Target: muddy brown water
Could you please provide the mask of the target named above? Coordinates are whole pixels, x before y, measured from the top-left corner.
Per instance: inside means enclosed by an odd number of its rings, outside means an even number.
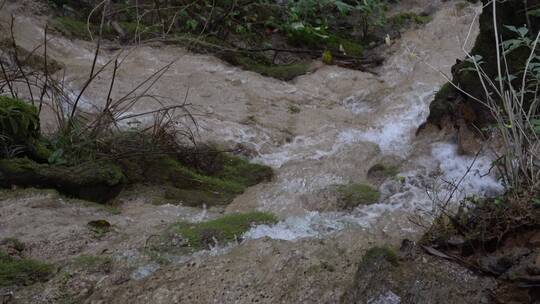
[[[259,210],[275,213],[281,219],[277,225],[255,227],[247,233],[243,244],[178,259],[172,266],[162,266],[138,257],[146,239],[179,219],[200,220],[217,216],[217,211],[171,206],[153,206],[145,196],[133,198],[120,207],[121,214],[111,215],[90,207],[75,207],[52,195],[33,194],[23,200],[9,199],[0,204],[3,219],[0,225],[0,237],[15,235],[30,244],[31,255],[58,261],[81,254],[111,253],[124,263],[136,265],[127,276],[132,279],[127,286],[114,283],[121,281],[115,273],[96,279],[91,291],[80,291],[89,303],[211,303],[247,303],[256,298],[266,303],[334,303],[354,274],[354,266],[365,249],[380,243],[396,244],[404,237],[416,239],[423,231],[410,221],[410,216],[433,212],[433,195],[446,195],[443,180],[458,180],[466,171],[473,157],[458,155],[455,140],[450,132],[434,130],[415,138],[415,131],[427,118],[430,102],[457,58],[464,58],[464,49],[470,49],[477,33],[478,6],[451,1],[402,1],[399,6],[418,10],[429,5],[434,8],[432,21],[404,32],[401,38],[379,49],[388,58],[373,74],[314,63],[315,71],[289,82],[269,78],[231,66],[211,56],[191,53],[179,47],[154,44],[126,47],[112,98],[124,95],[148,76],[170,62],[175,62],[150,92],[163,97],[167,105],[180,104],[185,98],[204,116],[198,117],[200,140],[216,142],[227,147],[241,145],[251,152],[254,161],[271,166],[276,170],[275,180],[250,188],[225,209],[226,213]],[[379,203],[346,212],[332,209],[324,192],[334,184],[370,183],[366,172],[377,163],[398,166],[399,175],[377,184],[382,195]],[[49,56],[66,66],[65,83],[76,95],[87,77],[93,54],[94,43],[54,36],[49,45]],[[0,19],[5,25],[10,13],[16,14],[15,37],[24,49],[33,49],[42,38],[45,19],[24,8],[32,5],[31,0],[8,4],[0,13]],[[477,159],[472,172],[460,186],[460,195],[496,193],[501,188],[492,176],[480,177],[491,165],[487,155]],[[83,96],[82,106],[90,111],[103,105],[111,75],[110,71],[97,78]],[[87,235],[86,222],[97,217],[108,218],[119,233],[96,241]],[[103,64],[118,53],[114,45],[105,45],[97,65]],[[156,109],[157,105],[150,100],[145,100],[124,115]],[[37,299],[44,303],[53,298],[59,284],[53,283]],[[44,129],[52,128],[50,117],[44,115]],[[143,117],[129,123],[147,123],[150,118]],[[437,193],[426,194],[426,190],[438,188]]]

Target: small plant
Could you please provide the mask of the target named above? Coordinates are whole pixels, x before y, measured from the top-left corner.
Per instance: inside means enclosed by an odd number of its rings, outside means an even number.
[[[36,108],[21,100],[4,96],[0,96],[0,134],[9,139],[15,143],[25,143],[38,137],[40,127],[38,113]]]

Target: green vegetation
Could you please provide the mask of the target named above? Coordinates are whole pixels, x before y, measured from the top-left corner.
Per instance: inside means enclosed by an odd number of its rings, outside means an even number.
[[[81,20],[72,17],[66,16],[56,17],[53,21],[53,27],[59,31],[64,35],[70,37],[79,38],[85,40],[91,39],[87,27],[87,23]],[[93,31],[93,25],[91,29]]]
[[[399,266],[399,259],[396,253],[392,248],[385,246],[382,247],[374,247],[368,250],[364,255],[361,261],[362,264],[368,265],[376,263],[382,260],[389,262],[393,266]]]
[[[40,127],[38,114],[36,108],[21,100],[3,96],[0,96],[0,134],[11,139],[16,143],[22,144],[26,144],[31,141],[36,140],[39,136]]]
[[[179,201],[188,206],[217,205],[224,205],[230,202],[235,196],[244,192],[246,188],[271,179],[273,175],[272,169],[266,166],[250,163],[246,160],[239,157],[219,153],[217,157],[206,160],[214,166],[213,172],[205,172],[201,169],[197,169],[169,156],[160,157],[153,159],[147,158],[139,162],[144,168],[142,172],[143,180],[150,183],[166,185],[165,190],[165,199]]]
[[[368,170],[368,176],[377,175],[379,175],[384,178],[393,177],[397,176],[399,172],[398,168],[395,166],[387,166],[383,164],[376,164]]]
[[[367,205],[377,203],[380,197],[380,193],[375,189],[369,185],[361,184],[349,184],[347,185],[341,185],[337,186],[338,198],[338,204],[341,209],[350,210],[360,205]]]
[[[74,264],[78,267],[82,268],[89,271],[108,271],[111,267],[113,261],[111,257],[107,256],[84,255],[80,255],[74,259]]]
[[[276,223],[277,219],[271,214],[259,212],[253,212],[251,213],[227,215],[217,219],[200,223],[191,223],[183,222],[175,224],[172,228],[171,232],[179,234],[187,240],[191,248],[198,249],[204,249],[214,245],[216,241],[220,244],[231,242],[235,240],[240,240],[243,234],[249,230],[253,225],[270,224]]]
[[[243,0],[239,2],[231,0],[219,1],[204,0],[192,2],[188,6],[184,1],[172,0],[172,1],[136,4],[121,2],[111,2],[102,29],[103,37],[110,39],[118,38],[123,42],[144,40],[153,38],[174,41],[200,51],[209,51],[231,63],[267,76],[285,80],[290,80],[308,71],[308,64],[311,59],[322,57],[325,51],[333,57],[344,57],[349,63],[360,58],[368,46],[383,42],[384,37],[379,37],[374,34],[382,31],[386,23],[387,0],[302,0],[288,1],[284,4],[266,0],[247,1]],[[59,16],[53,19],[53,27],[66,35],[83,39],[89,39],[91,34],[97,36],[101,21],[102,8],[93,11],[93,15],[89,17],[91,7],[79,1],[65,0],[55,0],[51,4],[58,8],[65,6],[76,8],[79,13],[73,17]],[[419,16],[409,13],[395,19],[402,23],[412,22],[417,23],[426,22],[427,17]],[[300,52],[288,51],[298,48],[305,50]],[[86,20],[90,20],[89,29]],[[283,60],[280,55],[286,55]]]
[[[431,16],[421,15],[411,12],[405,12],[396,15],[390,18],[389,21],[395,28],[400,29],[406,26],[411,23],[419,25],[427,24],[428,23],[432,20]]]
[[[29,259],[12,257],[0,250],[0,287],[21,286],[27,286],[37,282],[41,282],[45,281],[50,277],[54,270],[54,266],[52,265]]]
[[[120,168],[112,163],[103,161],[82,163],[82,164],[69,167],[40,164],[33,161],[27,158],[17,158],[13,159],[0,159],[0,187],[9,187],[13,185],[28,187],[54,188],[65,194],[97,202],[104,202],[116,196],[123,187],[125,182],[125,178]]]

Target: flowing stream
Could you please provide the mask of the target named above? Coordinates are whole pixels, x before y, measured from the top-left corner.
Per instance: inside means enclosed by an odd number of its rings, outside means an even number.
[[[452,2],[410,0],[399,5],[417,8],[430,6],[436,8],[430,23],[407,30],[400,39],[380,48],[387,58],[384,64],[371,73],[320,65],[316,71],[289,82],[283,82],[230,66],[211,56],[193,54],[173,46],[138,46],[123,52],[121,68],[118,72],[113,96],[121,96],[167,63],[175,62],[150,92],[164,97],[171,105],[187,100],[204,116],[199,117],[199,132],[203,141],[213,141],[232,148],[240,146],[253,157],[253,161],[272,166],[276,171],[276,178],[271,182],[255,186],[239,197],[227,208],[226,212],[268,211],[278,215],[281,220],[277,225],[255,227],[245,235],[248,239],[267,237],[288,240],[310,237],[320,237],[345,229],[373,230],[378,229],[397,236],[416,232],[416,227],[408,219],[410,215],[433,210],[433,197],[449,195],[444,181],[458,182],[466,172],[471,171],[460,184],[455,199],[474,194],[482,195],[498,193],[501,187],[493,177],[486,174],[491,162],[489,156],[472,157],[458,155],[455,139],[441,131],[431,131],[416,138],[415,131],[426,119],[433,96],[445,80],[441,73],[448,74],[456,59],[464,56],[463,48],[470,49],[478,30],[477,17],[480,7],[472,5],[463,6]],[[334,184],[369,183],[367,171],[376,164],[388,164],[399,168],[399,175],[376,185],[382,194],[380,202],[369,206],[361,206],[349,213],[328,207],[326,192]],[[67,66],[66,84],[75,88],[83,84],[91,63],[93,44],[57,37],[51,41],[49,54]],[[15,29],[20,44],[29,48],[43,33],[38,20],[21,16]],[[102,88],[108,86],[111,73],[103,73],[83,95],[83,107],[90,108],[100,105],[105,98]],[[118,54],[114,47],[104,46],[98,65]],[[155,108],[155,104],[146,102],[138,105],[133,111],[147,111]],[[290,111],[293,106],[300,111]]]

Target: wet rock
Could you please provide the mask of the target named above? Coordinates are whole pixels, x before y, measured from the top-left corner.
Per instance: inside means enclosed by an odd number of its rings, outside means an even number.
[[[503,278],[509,281],[524,284],[540,284],[540,250],[536,250],[532,252],[527,253],[526,249],[516,249],[513,256],[512,256],[514,263],[512,267],[503,275]]]
[[[458,150],[459,154],[466,155],[476,155],[481,148],[481,143],[474,132],[470,130],[465,121],[466,120],[459,120],[458,125],[459,129],[458,134]]]
[[[540,247],[540,230],[533,235],[531,237],[529,240],[529,244],[534,247]]]
[[[110,231],[112,227],[112,225],[107,221],[102,219],[100,220],[94,220],[87,223],[88,227],[94,232],[98,234],[104,234]]]
[[[373,254],[372,248],[361,261],[352,286],[346,292],[341,303],[472,303],[489,303],[489,293],[496,287],[495,280],[478,277],[462,267],[445,260],[424,254],[417,249],[416,254],[401,258],[399,262],[388,258],[388,254]],[[379,248],[375,251],[381,252]]]
[[[486,256],[487,257],[482,257],[480,260],[479,265],[483,270],[491,273],[497,275],[499,275],[507,271],[513,265],[513,261],[509,258],[508,257],[504,257]]]

